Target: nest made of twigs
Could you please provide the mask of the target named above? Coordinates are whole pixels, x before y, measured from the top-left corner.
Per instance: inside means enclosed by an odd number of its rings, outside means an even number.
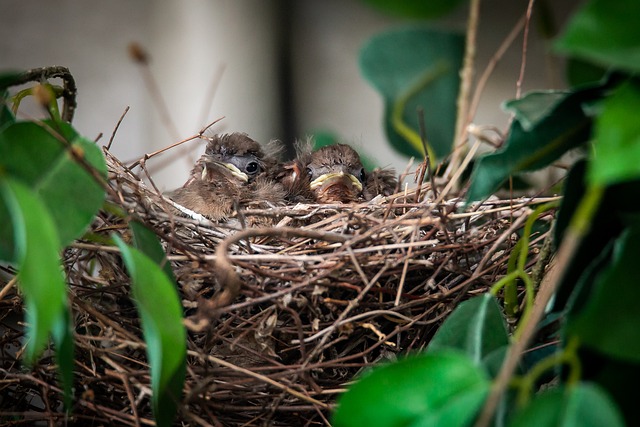
[[[505,273],[510,252],[525,219],[538,199],[500,200],[495,198],[458,213],[463,203],[456,198],[437,203],[427,200],[416,201],[416,189],[357,205],[297,205],[258,211],[242,210],[229,224],[214,224],[178,216],[160,193],[149,188],[134,174],[106,151],[109,169],[110,201],[155,231],[165,246],[177,280],[189,332],[187,376],[178,418],[183,425],[327,425],[335,400],[364,368],[426,347],[437,328],[456,305],[471,296],[483,293]],[[130,281],[115,247],[79,241],[65,251],[64,260],[75,327],[75,402],[67,421],[85,425],[153,425],[150,403],[150,380],[140,322],[130,295]],[[22,299],[12,291],[0,300],[2,317],[1,424],[20,423],[42,421],[61,423],[65,418],[52,355],[48,353],[30,373],[22,370],[20,362]],[[127,220],[102,211],[91,226],[93,235],[120,234],[127,238]],[[248,217],[268,215],[279,224],[270,228],[242,229]],[[229,285],[219,269],[226,269],[240,284],[228,301],[221,300]],[[533,265],[545,234],[533,235],[529,265]],[[429,185],[420,188],[424,195]]]

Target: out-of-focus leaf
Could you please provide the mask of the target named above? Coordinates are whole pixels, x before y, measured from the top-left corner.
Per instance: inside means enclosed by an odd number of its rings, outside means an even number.
[[[58,232],[61,246],[65,246],[84,232],[103,203],[105,191],[71,155],[61,142],[56,138],[55,133],[71,142],[71,148],[102,176],[106,178],[106,164],[101,151],[95,144],[79,136],[71,126],[62,122],[41,124],[30,122],[17,122],[0,130],[0,170],[6,175],[19,179],[37,192],[51,214]],[[0,259],[9,259],[10,253],[6,250],[0,254]]]
[[[408,156],[417,156],[421,159],[424,155],[420,138],[417,111],[420,106],[424,111],[427,142],[435,156],[441,159],[449,154],[454,137],[459,76],[464,48],[464,39],[461,34],[449,33],[410,26],[375,35],[367,42],[360,52],[360,67],[364,76],[383,96],[385,104],[384,126],[391,145],[398,151]]]
[[[404,0],[364,0],[364,2],[376,8],[388,13],[399,16],[410,18],[414,18],[433,19],[454,11],[464,0],[434,0],[426,1]]]
[[[640,71],[640,27],[637,22],[640,15],[640,3],[636,0],[590,0],[572,17],[565,32],[556,43],[556,48],[577,57],[587,59],[607,67],[611,65],[617,68],[633,72]]]
[[[634,180],[608,186],[604,191],[600,205],[591,221],[593,225],[582,239],[563,275],[554,303],[554,311],[563,311],[569,297],[583,279],[592,284],[595,275],[599,273],[601,265],[611,262],[607,259],[598,260],[604,256],[608,257],[610,253],[609,247],[612,243],[630,223],[627,219],[640,215],[640,198],[631,196],[635,194],[640,194],[640,180]],[[556,241],[558,247],[575,211],[586,191],[587,161],[579,161],[570,170],[565,180],[562,205],[557,217],[556,230]],[[591,270],[591,277],[582,277],[587,269]],[[591,285],[587,286],[586,292],[590,292]]]
[[[640,85],[632,83],[626,83],[618,88],[613,95],[604,101],[604,108],[595,125],[595,153],[590,164],[588,179],[594,185],[605,186],[624,181],[640,178],[640,125],[636,111],[640,111]]]
[[[594,384],[582,383],[567,389],[554,389],[543,393],[538,396],[518,414],[509,427],[554,427],[565,426],[598,427],[602,426],[613,427],[621,427],[625,425],[622,417],[614,402],[601,388]]]
[[[478,368],[472,360],[457,352],[442,351],[408,357],[395,363],[375,368],[350,387],[348,391],[339,398],[337,410],[334,415],[333,424],[337,427],[356,427],[360,426],[375,427],[417,426],[436,425],[459,426],[470,425],[488,392],[490,383],[482,369]]]
[[[567,61],[566,72],[567,80],[571,86],[578,86],[586,84],[592,84],[602,80],[605,76],[607,70],[604,68],[583,60],[575,58],[571,58]]]
[[[508,345],[509,341],[506,326],[499,306],[493,296],[487,293],[463,302],[454,310],[440,327],[431,341],[428,348],[429,352],[445,349],[455,349],[463,351],[476,365],[481,365],[486,357],[492,353]]]
[[[3,71],[0,75],[0,92],[2,92],[9,87],[15,84],[19,77],[20,78],[23,73],[20,71]]]
[[[170,281],[175,283],[176,279],[167,258],[167,256],[156,234],[139,221],[130,221],[129,226],[133,235],[133,245],[144,254],[160,266]]]
[[[612,263],[596,280],[594,289],[583,310],[567,326],[568,334],[578,336],[583,345],[596,349],[601,353],[612,357],[637,363],[640,363],[640,341],[637,334],[640,329],[640,312],[637,307],[637,302],[640,298],[640,272],[637,268],[636,262],[640,256],[640,227],[632,227],[624,232],[615,246]]]
[[[638,411],[637,386],[640,375],[640,364],[609,357],[598,352],[588,347],[581,347],[578,351],[582,368],[582,376],[584,380],[595,383],[608,393],[615,402],[625,418],[626,426],[640,426],[640,411]]]
[[[73,353],[73,343],[67,308],[66,286],[58,253],[59,249],[59,242],[56,228],[45,206],[36,194],[21,182],[8,178],[0,178],[0,193],[10,215],[6,226],[13,228],[15,241],[15,264],[18,270],[18,279],[25,301],[28,343],[27,341],[26,358],[29,363],[34,363],[47,344],[51,332],[58,351],[57,356],[63,383],[66,404],[70,403],[72,381]]]
[[[547,91],[533,92],[525,94],[522,98],[506,101],[503,105],[503,109],[514,114],[515,119],[519,121],[524,131],[529,131],[539,122],[551,112],[555,106],[567,96],[567,91],[562,91],[551,90]]]
[[[132,289],[135,303],[141,318],[145,341],[147,345],[147,355],[151,369],[152,405],[157,424],[161,426],[171,426],[176,414],[182,391],[186,367],[186,333],[182,321],[182,309],[175,286],[153,260],[138,250],[125,244],[118,236],[113,236],[114,240],[120,249],[126,266],[132,281]]]
[[[516,108],[522,112],[517,115],[526,116],[528,132],[519,120],[514,120],[505,146],[497,152],[479,158],[472,174],[468,197],[469,201],[481,200],[496,191],[509,176],[523,172],[533,171],[549,165],[566,152],[587,142],[591,131],[592,119],[584,111],[584,104],[600,98],[610,81],[577,90],[556,101],[551,108],[545,108],[545,116],[533,115],[524,111],[527,99],[515,104],[510,104],[512,109]],[[528,99],[535,104],[540,103],[529,95]],[[533,107],[526,111],[535,111]]]

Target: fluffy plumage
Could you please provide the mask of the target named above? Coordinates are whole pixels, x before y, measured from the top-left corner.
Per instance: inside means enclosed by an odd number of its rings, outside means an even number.
[[[265,154],[260,144],[243,133],[232,133],[210,137],[205,152],[196,163],[187,182],[181,187],[168,194],[170,198],[179,204],[214,221],[226,220],[239,206],[253,205],[251,207],[268,206],[282,203],[285,194],[282,185],[269,177],[278,164],[277,159]]]
[[[321,203],[349,203],[372,199],[379,194],[386,195],[393,193],[397,184],[397,178],[393,170],[383,169],[377,169],[369,174],[365,171],[358,153],[347,144],[337,144],[322,147],[315,151],[310,151],[310,143],[300,148],[296,159],[284,166],[284,171],[281,181],[288,190],[290,201],[307,201]]]

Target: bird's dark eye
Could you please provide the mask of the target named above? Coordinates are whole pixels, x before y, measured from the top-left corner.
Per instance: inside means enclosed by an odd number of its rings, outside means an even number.
[[[366,178],[365,170],[366,169],[362,168],[359,175],[360,181],[364,183]]]
[[[246,167],[245,168],[245,172],[250,175],[254,175],[254,174],[258,173],[259,169],[259,164],[256,162],[252,162],[254,161],[247,163]]]
[[[310,177],[313,175],[313,170],[309,167],[307,167],[306,170],[307,175]]]

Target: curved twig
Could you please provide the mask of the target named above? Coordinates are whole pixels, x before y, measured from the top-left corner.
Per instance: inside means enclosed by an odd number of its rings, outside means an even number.
[[[68,68],[61,66],[50,66],[31,69],[15,77],[6,87],[11,86],[15,86],[25,84],[34,81],[40,81],[55,78],[61,78],[63,81],[63,90],[62,94],[63,102],[63,107],[62,120],[71,122],[73,118],[77,104],[76,98],[77,94],[77,88],[73,77]]]

